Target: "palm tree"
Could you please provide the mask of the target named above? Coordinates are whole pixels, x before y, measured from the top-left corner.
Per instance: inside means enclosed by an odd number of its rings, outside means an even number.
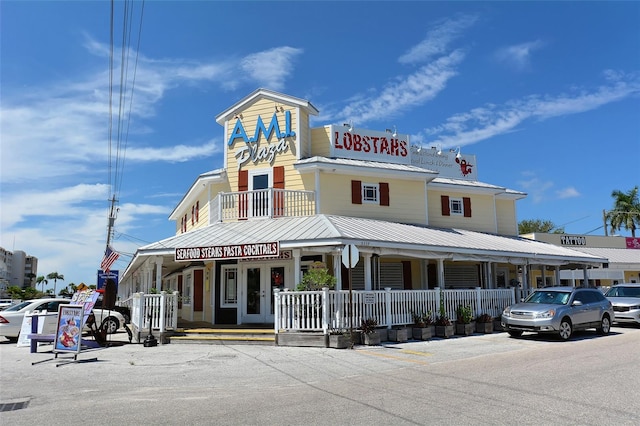
[[[624,228],[630,231],[635,239],[635,230],[640,228],[640,200],[638,194],[638,185],[626,193],[619,190],[614,190],[611,196],[615,199],[613,210],[606,213],[606,219],[609,220],[612,233]]]
[[[42,284],[42,292],[44,293],[44,287],[47,283],[48,285],[48,280],[44,277],[46,276],[38,276],[36,280],[36,284]]]
[[[54,297],[57,293],[56,292],[57,280],[64,280],[64,275],[60,274],[57,272],[52,272],[47,275],[47,279],[52,280],[54,280],[54,292],[53,290]]]

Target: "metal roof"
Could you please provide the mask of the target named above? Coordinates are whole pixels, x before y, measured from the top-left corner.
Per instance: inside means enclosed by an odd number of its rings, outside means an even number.
[[[268,242],[279,241],[281,249],[304,248],[310,251],[329,251],[347,244],[356,244],[362,251],[392,256],[413,256],[419,258],[438,258],[458,260],[506,262],[516,264],[534,264],[557,265],[569,263],[598,264],[607,262],[606,258],[547,243],[531,240],[515,236],[511,237],[451,228],[438,228],[421,225],[404,224],[380,220],[320,214],[307,217],[292,217],[216,223],[190,232],[174,236],[139,248],[125,274],[142,263],[144,257],[158,255],[173,256],[176,248],[182,248]]]
[[[607,258],[609,260],[610,268],[614,265],[619,265],[624,264],[635,269],[640,269],[640,250],[636,249],[616,248],[604,248],[582,247],[574,247],[573,250],[599,257]]]

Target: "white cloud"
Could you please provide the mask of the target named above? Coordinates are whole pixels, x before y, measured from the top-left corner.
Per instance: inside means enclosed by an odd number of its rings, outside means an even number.
[[[531,64],[531,58],[532,52],[541,48],[545,45],[541,40],[536,40],[534,41],[508,46],[498,49],[495,54],[497,60],[515,69],[520,71],[529,69]]]
[[[242,59],[240,63],[240,67],[251,78],[267,88],[274,90],[281,90],[284,86],[285,79],[290,76],[293,70],[293,63],[295,58],[304,52],[302,49],[287,47],[280,47],[249,55]]]
[[[358,99],[353,101],[341,111],[338,115],[346,120],[352,120],[356,125],[369,121],[392,116],[410,107],[420,105],[434,98],[445,88],[448,81],[457,74],[455,68],[464,58],[464,53],[460,50],[456,50],[421,68],[412,74],[398,79],[394,82],[387,85],[379,94],[367,95],[361,95]]]
[[[518,181],[518,185],[530,196],[534,204],[542,203],[547,197],[547,191],[554,186],[553,182],[549,181],[543,181],[534,175],[527,174],[527,179]]]
[[[513,100],[502,105],[488,104],[483,107],[476,108],[464,113],[457,114],[447,119],[445,123],[436,127],[425,129],[416,137],[416,141],[444,147],[462,146],[488,139],[495,136],[516,130],[518,125],[529,119],[537,119],[541,120],[593,110],[607,104],[640,94],[640,79],[630,74],[625,81],[618,80],[590,91],[582,90],[556,96],[530,96],[521,100]]]
[[[580,196],[581,194],[573,187],[569,187],[556,191],[556,194],[559,199],[575,198]]]
[[[446,19],[439,22],[428,31],[426,38],[416,45],[410,48],[405,54],[401,55],[398,61],[404,64],[412,64],[421,62],[425,62],[436,56],[445,55],[451,43],[456,39],[461,36],[464,31],[470,27],[477,21],[477,17],[469,15],[464,15],[454,19]]]

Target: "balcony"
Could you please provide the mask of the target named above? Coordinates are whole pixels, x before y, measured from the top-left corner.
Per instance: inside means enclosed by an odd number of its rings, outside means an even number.
[[[211,203],[211,223],[260,218],[291,217],[310,216],[316,214],[315,191],[301,191],[270,188],[259,190],[225,193],[219,193]]]

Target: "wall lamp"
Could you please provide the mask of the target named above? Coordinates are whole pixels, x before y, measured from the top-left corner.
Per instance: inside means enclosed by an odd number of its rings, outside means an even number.
[[[353,125],[351,120],[347,123],[343,123],[343,126],[348,126],[348,127],[347,131],[350,132],[354,131],[353,130]]]
[[[394,130],[392,135],[393,137],[397,137],[397,128],[398,127],[394,126]]]
[[[234,119],[243,119],[243,116],[240,112],[238,115],[237,113],[234,117]]]

